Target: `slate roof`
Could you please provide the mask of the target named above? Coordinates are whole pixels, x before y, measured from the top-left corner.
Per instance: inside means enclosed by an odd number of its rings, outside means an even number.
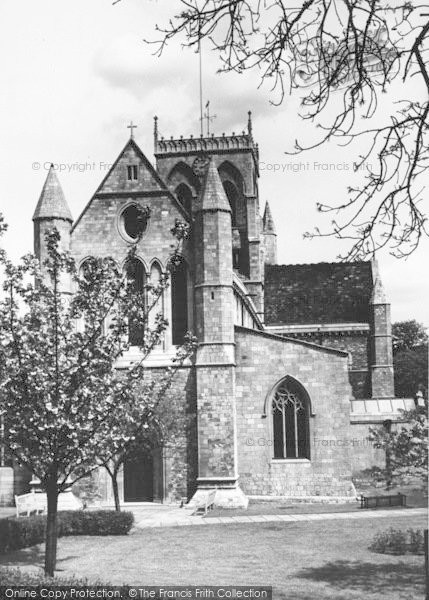
[[[72,223],[73,219],[67,203],[61,186],[53,166],[51,165],[33,216],[33,220],[45,218],[59,218],[71,221]]]
[[[265,323],[270,325],[363,322],[370,322],[370,305],[373,286],[371,262],[302,264],[294,265],[265,265]]]

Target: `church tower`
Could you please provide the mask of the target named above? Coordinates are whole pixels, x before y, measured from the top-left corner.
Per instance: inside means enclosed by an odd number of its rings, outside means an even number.
[[[33,216],[34,228],[34,252],[42,266],[47,257],[47,252],[45,236],[48,231],[56,228],[61,236],[60,245],[61,249],[66,250],[70,250],[70,236],[73,219],[64,195],[62,188],[55,172],[54,166],[51,164],[49,171]],[[70,281],[63,281],[63,292],[70,292]]]
[[[193,500],[199,501],[210,490],[216,489],[216,504],[220,506],[239,507],[247,506],[248,500],[238,486],[235,387],[234,301],[233,286],[231,208],[227,198],[214,160],[209,161],[201,195],[194,205],[195,282],[196,330],[198,341],[196,365],[198,428],[198,487]]]
[[[195,137],[165,138],[160,136],[158,120],[155,116],[154,135],[154,153],[159,174],[184,207],[191,213],[191,208],[196,202],[202,187],[202,174],[210,159],[214,162],[219,174],[223,190],[231,209],[231,225],[233,240],[232,252],[234,256],[233,269],[244,283],[248,291],[248,297],[252,300],[259,318],[263,318],[263,293],[261,255],[262,251],[258,184],[259,172],[259,151],[253,137],[251,112],[248,112],[247,129],[240,133],[232,132],[232,135],[211,135]]]

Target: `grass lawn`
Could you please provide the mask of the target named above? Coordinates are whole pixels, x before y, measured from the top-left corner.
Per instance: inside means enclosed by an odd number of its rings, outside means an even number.
[[[177,585],[274,585],[274,600],[418,600],[424,598],[424,558],[420,556],[391,556],[371,553],[367,548],[374,534],[393,526],[404,529],[427,526],[424,517],[417,518],[348,520],[286,523],[286,522],[213,525],[137,530],[127,537],[85,537],[63,538],[59,539],[58,574],[65,575],[73,574],[114,584]],[[43,545],[0,556],[0,564],[28,568],[41,567],[43,559]]]

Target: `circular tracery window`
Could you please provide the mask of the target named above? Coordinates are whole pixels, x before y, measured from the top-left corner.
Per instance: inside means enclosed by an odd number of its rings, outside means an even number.
[[[135,240],[139,239],[147,228],[148,214],[144,208],[134,204],[126,207],[121,216],[121,224],[124,232],[130,239]]]

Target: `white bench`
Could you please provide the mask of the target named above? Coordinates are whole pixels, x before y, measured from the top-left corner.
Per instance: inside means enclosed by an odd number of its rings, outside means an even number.
[[[213,490],[207,494],[206,498],[197,505],[193,513],[193,515],[201,514],[206,515],[208,511],[213,509],[216,495],[216,490]]]
[[[46,493],[32,491],[32,492],[18,496],[15,495],[16,515],[18,517],[24,514],[29,517],[31,513],[40,514],[44,514],[47,510],[47,498]],[[58,499],[58,511],[73,510],[79,510],[83,509],[83,502],[73,494],[71,490],[67,490],[59,494]]]
[[[45,493],[35,493],[34,491],[29,493],[18,496],[15,494],[16,516],[18,517],[23,514],[26,514],[26,516],[30,516],[31,513],[42,514],[46,512],[47,508],[47,498]]]

